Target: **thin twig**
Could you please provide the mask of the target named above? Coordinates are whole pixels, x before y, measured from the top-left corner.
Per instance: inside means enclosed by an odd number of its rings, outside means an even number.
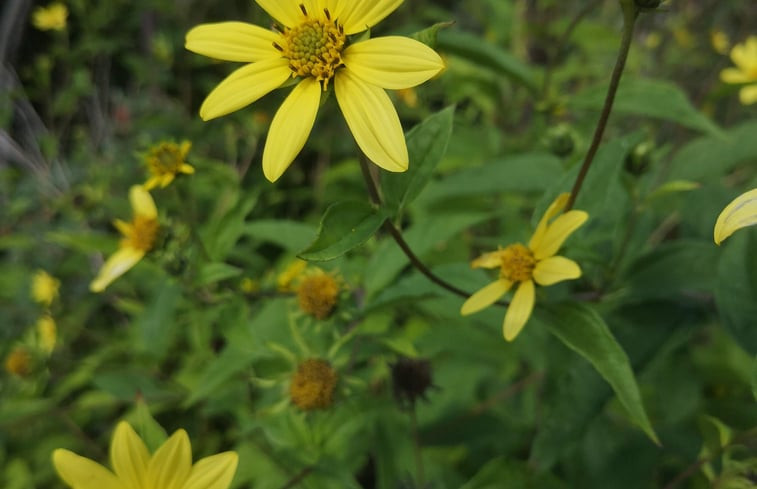
[[[283,485],[282,485],[280,489],[289,489],[294,487],[298,484],[314,471],[314,466],[308,466],[304,468]]]

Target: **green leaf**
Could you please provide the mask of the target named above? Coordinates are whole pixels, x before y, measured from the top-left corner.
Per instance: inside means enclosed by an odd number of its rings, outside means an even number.
[[[455,107],[449,107],[427,118],[408,132],[406,136],[409,156],[409,167],[406,172],[398,173],[383,172],[381,179],[381,188],[385,204],[392,214],[400,213],[404,207],[415,199],[433,176],[434,171],[446,152],[452,129]]]
[[[534,93],[538,92],[537,77],[530,66],[511,54],[489,43],[480,36],[456,30],[448,30],[439,33],[438,42],[439,49],[447,53],[456,55],[482,66],[487,67],[500,74],[507,76],[525,86]]]
[[[643,405],[638,387],[628,357],[598,313],[587,306],[576,304],[563,304],[547,308],[548,319],[547,323],[551,332],[567,346],[588,360],[611,386],[632,420],[658,445],[659,441],[651,425]]]
[[[293,253],[301,250],[314,240],[316,232],[315,228],[309,224],[281,219],[283,220],[260,220],[252,222],[246,225],[245,230],[245,234],[255,239],[270,242],[278,245],[284,249]]]
[[[715,135],[722,135],[722,130],[707,117],[694,108],[683,90],[673,83],[661,80],[624,78],[619,87],[613,108],[615,113],[645,116],[674,122],[686,127]],[[576,94],[567,99],[568,106],[572,108],[602,110],[607,90],[607,84],[600,87],[593,87],[581,93]]]
[[[201,234],[207,250],[211,258],[215,261],[223,261],[236,243],[243,235],[246,229],[244,220],[257,204],[258,196],[256,192],[234,203],[233,207],[225,208],[232,202],[226,202],[226,197],[221,196],[217,205],[221,210],[217,211],[221,216],[210,219]]]
[[[752,392],[756,402],[757,400],[757,354],[754,359],[752,370],[752,375],[751,382]]]
[[[198,276],[198,285],[202,286],[211,284],[241,275],[243,270],[237,267],[224,263],[220,262],[218,263],[208,263],[201,266]]]
[[[229,379],[249,366],[253,360],[250,354],[232,347],[228,347],[204,369],[200,378],[192,390],[190,395],[183,404],[185,408],[189,407],[202,400],[212,395],[216,389]]]
[[[670,179],[685,179],[707,182],[718,179],[741,163],[746,163],[757,158],[757,140],[754,136],[757,132],[757,122],[752,121],[726,130],[723,136],[705,136],[688,143],[677,152],[670,164]]]
[[[386,219],[386,215],[381,211],[364,202],[337,202],[327,209],[322,219],[315,241],[297,256],[308,261],[327,261],[338,257],[362,244],[372,236],[380,227]]]
[[[167,438],[167,434],[165,430],[154,418],[151,413],[147,404],[142,397],[137,399],[135,411],[133,417],[133,421],[134,427],[147,446],[151,453],[154,453],[163,443]]]
[[[719,247],[709,243],[715,254],[720,255],[718,264],[707,270],[717,269],[717,274],[715,286],[715,300],[722,322],[745,350],[751,353],[757,352],[757,328],[755,328],[755,319],[757,315],[757,261],[757,234],[746,232],[735,234]]]
[[[167,353],[175,331],[175,323],[174,319],[181,297],[181,289],[170,281],[165,280],[155,288],[153,298],[143,312],[136,321],[135,330],[139,332],[142,345],[149,352],[159,357],[163,357]]]
[[[447,21],[449,22],[439,22],[425,29],[416,32],[410,35],[410,37],[433,48],[436,48],[438,41],[438,32],[442,29],[450,28],[455,22]]]
[[[702,186],[697,182],[686,180],[674,180],[665,183],[659,186],[646,197],[645,202],[647,204],[651,203],[653,200],[675,193],[687,192],[698,189]]]

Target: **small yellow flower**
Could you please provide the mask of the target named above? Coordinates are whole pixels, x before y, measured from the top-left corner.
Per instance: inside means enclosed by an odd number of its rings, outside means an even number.
[[[293,78],[300,79],[272,120],[263,154],[263,170],[267,180],[276,181],[301,151],[313,126],[322,96],[332,80],[338,104],[359,147],[374,163],[388,171],[401,172],[408,168],[408,155],[400,120],[385,90],[410,88],[427,81],[443,69],[443,61],[435,51],[421,43],[406,37],[392,36],[350,42],[349,36],[370,29],[396,9],[403,0],[256,0],[282,27],[283,32],[267,30],[254,25],[240,22],[228,22],[200,25],[189,31],[186,37],[186,48],[199,54],[222,60],[249,63],[233,72],[210,93],[200,108],[200,116],[207,121],[245,107]]]
[[[17,346],[10,352],[6,358],[4,366],[6,371],[11,374],[21,377],[28,375],[30,371],[31,360],[31,356],[28,350],[22,346]]]
[[[66,6],[59,2],[55,2],[45,7],[37,7],[32,14],[32,23],[36,29],[45,31],[48,30],[61,30],[65,29],[67,24],[68,10]]]
[[[60,281],[43,270],[38,270],[34,275],[32,279],[31,295],[36,302],[49,307],[58,296],[60,285]]]
[[[484,254],[472,262],[472,268],[500,268],[500,278],[483,288],[471,296],[462,306],[460,314],[465,315],[477,312],[491,305],[510,290],[517,283],[519,284],[506,313],[503,325],[503,333],[506,340],[511,341],[519,334],[531,315],[535,300],[535,282],[545,287],[562,281],[579,278],[582,272],[576,262],[561,256],[555,256],[564,241],[588,219],[588,215],[585,211],[571,210],[556,217],[565,207],[569,198],[569,193],[560,195],[550,206],[540,221],[527,247],[518,243],[496,251]]]
[[[727,68],[721,71],[720,77],[723,82],[733,84],[744,84],[739,93],[740,100],[742,104],[747,105],[757,102],[757,36],[750,36],[745,43],[735,45],[731,51],[730,56],[736,67]]]
[[[292,378],[290,389],[291,401],[301,409],[306,411],[318,409],[327,409],[333,402],[333,394],[338,378],[337,374],[327,361],[320,359],[308,359],[300,364]]]
[[[317,272],[303,278],[297,289],[297,293],[300,307],[304,312],[313,316],[318,319],[326,319],[331,313],[337,303],[339,292],[339,285],[336,280],[331,274],[318,270]]]
[[[722,31],[718,30],[714,30],[710,32],[710,38],[711,44],[713,48],[717,53],[722,54],[727,54],[730,47],[730,41],[728,35]]]
[[[244,277],[241,281],[239,286],[241,291],[247,294],[252,294],[260,291],[260,282],[254,279],[248,277]]]
[[[159,227],[157,216],[157,210],[154,202],[148,191],[141,186],[131,186],[129,198],[133,212],[133,220],[128,223],[117,219],[114,224],[123,236],[118,249],[104,264],[96,277],[90,285],[90,290],[94,292],[101,292],[114,280],[136,265],[154,245]]]
[[[57,327],[53,318],[48,315],[40,317],[37,322],[36,327],[39,344],[41,348],[45,353],[49,354],[54,350],[57,337]]]
[[[757,188],[742,194],[725,207],[718,217],[714,230],[714,241],[718,245],[736,231],[741,228],[757,224]]]
[[[307,267],[307,262],[300,259],[294,259],[287,267],[277,278],[277,289],[282,292],[288,292],[294,290],[293,284],[298,280]]]
[[[411,108],[417,108],[419,100],[417,92],[414,88],[408,88],[406,89],[402,89],[397,91],[397,95],[402,102],[407,106]]]
[[[178,174],[190,174],[194,173],[194,168],[190,165],[186,163],[186,158],[191,146],[191,142],[185,141],[178,145],[172,142],[163,142],[151,147],[145,156],[145,160],[150,177],[144,185],[146,190],[150,190],[157,186],[164,188],[170,184]]]
[[[113,436],[110,448],[110,460],[113,468],[112,472],[98,463],[65,449],[56,449],[52,455],[53,464],[59,476],[66,484],[75,489],[228,489],[236,471],[238,457],[235,452],[229,451],[203,458],[193,464],[190,441],[186,432],[182,429],[178,430],[151,455],[144,443],[128,423],[120,422],[117,426]]]

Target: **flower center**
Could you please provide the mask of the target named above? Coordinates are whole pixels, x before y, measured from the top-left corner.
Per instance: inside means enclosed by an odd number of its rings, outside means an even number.
[[[159,226],[156,218],[150,218],[138,215],[134,217],[129,230],[124,236],[122,241],[122,245],[146,252],[152,249],[156,239]]]
[[[162,143],[151,151],[146,159],[150,172],[157,175],[170,174],[175,174],[179,172],[181,167],[184,163],[182,152],[178,145],[174,143]]]
[[[339,376],[327,361],[320,359],[308,359],[300,364],[292,378],[290,388],[291,401],[301,409],[307,411],[317,409],[325,409],[332,405],[333,399],[333,393]]]
[[[519,243],[508,246],[501,253],[501,267],[500,274],[502,278],[512,281],[520,282],[524,281],[531,280],[536,261],[531,251],[525,246]]]
[[[289,61],[289,66],[294,76],[307,77],[313,77],[324,82],[324,89],[337,70],[342,64],[341,53],[346,42],[343,26],[336,19],[332,20],[328,9],[324,10],[326,20],[309,17],[304,5],[299,5],[307,18],[300,24],[287,30],[284,34],[286,41],[284,48],[274,44]]]

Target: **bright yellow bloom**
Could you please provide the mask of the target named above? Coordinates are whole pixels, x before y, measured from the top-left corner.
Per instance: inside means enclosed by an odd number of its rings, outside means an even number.
[[[46,7],[38,7],[33,11],[32,18],[32,23],[38,30],[61,30],[65,29],[67,24],[68,10],[66,6],[59,2],[55,2]]]
[[[170,184],[178,174],[190,174],[194,173],[194,168],[190,165],[186,163],[186,158],[191,146],[191,142],[185,140],[181,145],[171,142],[163,142],[151,147],[145,156],[145,160],[150,176],[150,177],[144,185],[145,189],[150,190],[157,186],[164,188]]]
[[[45,353],[49,354],[54,350],[57,337],[57,327],[53,317],[46,315],[38,319],[36,326],[38,339],[39,339],[39,344],[41,348]]]
[[[191,445],[186,432],[182,429],[178,430],[151,455],[144,443],[128,423],[120,422],[117,426],[113,436],[110,448],[110,460],[114,472],[91,460],[64,449],[56,449],[53,453],[52,457],[55,468],[62,480],[75,489],[227,489],[233,479],[238,461],[237,453],[229,451],[203,458],[192,465]]]
[[[154,202],[148,191],[143,186],[132,186],[129,197],[133,213],[133,219],[129,223],[119,220],[114,221],[114,224],[123,236],[118,249],[104,264],[96,277],[90,285],[90,290],[94,292],[101,292],[113,281],[130,269],[143,258],[146,253],[152,249],[156,239],[159,227],[157,216],[157,210]]]
[[[401,172],[408,168],[408,154],[399,117],[384,89],[406,89],[427,81],[443,69],[443,61],[435,51],[420,42],[405,37],[387,36],[351,43],[348,37],[371,28],[395,10],[403,0],[255,0],[282,26],[283,32],[273,31],[246,23],[230,22],[199,25],[186,35],[186,48],[197,53],[221,60],[250,63],[233,72],[210,93],[200,108],[200,115],[205,121],[225,115],[248,105],[295,77],[300,79],[272,120],[263,154],[263,170],[267,180],[276,181],[301,151],[313,126],[322,96],[332,79],[337,102],[359,147],[375,163],[388,171]]]
[[[747,105],[757,102],[757,36],[750,36],[745,43],[736,45],[731,49],[730,57],[737,68],[727,68],[721,71],[720,76],[721,80],[727,83],[736,84],[746,84],[740,89],[739,96],[742,104]]]
[[[741,195],[728,204],[720,214],[716,222],[714,230],[714,241],[718,245],[737,230],[749,226],[757,224],[757,188]]]
[[[499,279],[483,288],[471,296],[462,306],[460,314],[465,315],[477,312],[491,305],[510,290],[514,284],[519,283],[506,313],[503,325],[503,333],[506,340],[511,341],[518,335],[531,315],[535,300],[535,283],[546,286],[566,280],[575,279],[581,277],[581,270],[577,263],[564,257],[555,255],[566,239],[588,219],[588,215],[585,211],[571,210],[556,217],[565,207],[569,198],[569,193],[560,195],[549,207],[539,223],[527,247],[519,243],[481,256],[472,262],[472,268],[500,268],[500,275]]]
[[[32,297],[36,302],[49,307],[58,295],[60,285],[60,281],[43,270],[38,270],[34,275],[32,279],[31,294]]]

